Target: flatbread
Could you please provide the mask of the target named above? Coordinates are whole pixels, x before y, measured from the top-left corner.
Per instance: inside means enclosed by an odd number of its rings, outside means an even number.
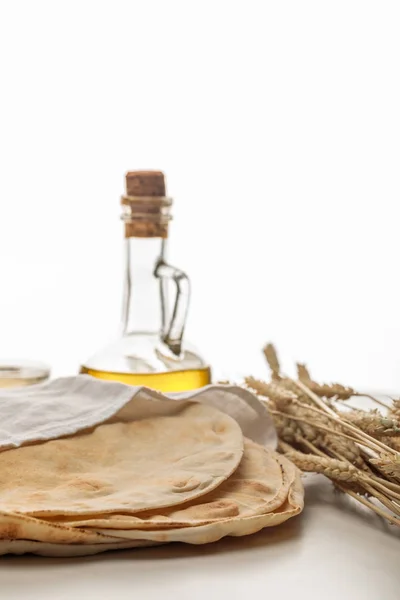
[[[255,533],[266,527],[277,526],[292,517],[300,513],[303,507],[304,493],[298,469],[283,457],[279,457],[282,467],[289,478],[290,482],[288,495],[286,500],[275,512],[249,517],[227,519],[206,524],[202,526],[156,531],[137,530],[138,535],[135,539],[135,532],[127,530],[114,531],[113,534],[119,534],[120,540],[113,542],[80,544],[67,544],[40,542],[27,540],[0,540],[0,555],[7,554],[20,554],[31,553],[44,556],[65,557],[92,555],[111,550],[119,550],[164,544],[170,542],[183,542],[191,544],[204,544],[214,542],[226,536],[242,536]]]
[[[115,543],[93,544],[84,545],[74,544],[65,544],[49,543],[26,540],[0,540],[0,555],[15,554],[13,555],[33,554],[48,557],[77,557],[93,555],[112,550],[122,550],[162,545],[160,543],[138,540],[129,540]]]
[[[229,518],[241,518],[271,512],[282,506],[287,500],[291,482],[290,477],[283,469],[279,455],[245,438],[244,445],[244,452],[242,460],[236,471],[215,490],[206,495],[184,504],[159,510],[148,511],[134,515],[121,515],[115,514],[95,516],[88,518],[70,520],[66,518],[59,522],[64,522],[71,527],[83,527],[107,529],[111,535],[113,529],[172,529],[180,527],[193,527]]]
[[[73,528],[63,524],[59,524],[49,523],[43,520],[21,514],[0,512],[0,540],[19,540],[17,539],[57,543],[71,544],[104,543],[117,541],[112,537],[103,535],[91,530],[85,530],[78,528]]]
[[[67,438],[19,448],[0,453],[0,511],[15,512],[35,516],[76,515],[95,515],[116,512],[132,513],[185,503],[214,490],[234,472],[239,464],[243,453],[243,437],[240,427],[234,419],[214,408],[196,403],[190,403],[177,408],[175,415],[147,418],[132,422],[101,425],[92,431]]]
[[[300,471],[284,457],[280,456],[281,465],[290,481],[288,495],[286,501],[275,511],[242,518],[235,517],[212,522],[207,524],[193,527],[183,527],[174,529],[148,530],[137,529],[129,530],[114,530],[112,535],[117,535],[121,539],[140,539],[157,542],[182,542],[192,544],[202,544],[211,543],[227,536],[242,536],[255,533],[265,528],[279,525],[302,511],[304,503],[304,492],[300,477]],[[104,529],[97,529],[99,533],[107,534],[110,530]]]

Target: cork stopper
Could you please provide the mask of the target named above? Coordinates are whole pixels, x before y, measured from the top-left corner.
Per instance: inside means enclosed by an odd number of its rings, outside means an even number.
[[[164,238],[168,237],[168,224],[171,218],[169,214],[169,209],[173,200],[166,197],[165,175],[160,171],[130,171],[126,173],[126,195],[122,196],[121,201],[123,207],[124,213],[122,218],[125,222],[125,237],[159,237]]]
[[[139,197],[165,197],[166,193],[165,179],[164,174],[160,171],[132,171],[126,173],[126,192],[128,196]]]

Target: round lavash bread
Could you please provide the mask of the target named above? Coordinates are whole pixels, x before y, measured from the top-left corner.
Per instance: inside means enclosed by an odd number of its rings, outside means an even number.
[[[136,515],[100,515],[91,519],[71,521],[66,524],[71,527],[75,526],[90,528],[105,535],[117,536],[122,539],[144,539],[156,542],[167,542],[178,541],[195,544],[212,542],[229,535],[238,536],[250,534],[264,528],[277,525],[301,512],[304,500],[304,492],[298,469],[289,461],[282,456],[250,441],[245,439],[245,451],[240,465],[233,475],[216,490],[206,496],[180,506]]]
[[[226,536],[241,536],[254,533],[266,527],[276,526],[301,512],[303,505],[303,490],[298,469],[285,458],[246,440],[244,457],[239,468],[232,477],[218,488],[221,505],[212,497],[217,493],[213,492],[204,497],[203,504],[197,502],[189,503],[184,507],[162,511],[170,514],[191,516],[191,521],[180,522],[180,527],[168,529],[164,528],[156,529],[160,523],[154,522],[155,529],[107,529],[97,530],[90,528],[84,529],[61,524],[54,524],[41,519],[20,515],[0,514],[0,527],[1,537],[19,537],[19,540],[3,539],[0,543],[0,554],[21,554],[29,552],[46,556],[80,556],[99,553],[109,550],[119,550],[178,541],[194,544],[203,544],[216,541]],[[277,472],[266,459],[267,454],[272,457],[281,470],[282,476],[279,483]],[[200,525],[199,517],[204,520],[204,514],[208,504],[212,518],[205,524]],[[229,507],[237,516],[222,517],[223,511]],[[149,520],[149,515],[142,514],[144,523]],[[268,469],[260,473],[260,467],[269,465]],[[115,515],[108,515],[109,519],[113,519]],[[265,496],[263,501],[262,488]]]
[[[159,545],[161,543],[143,540],[117,540],[112,536],[108,536],[89,530],[73,528],[60,524],[49,523],[42,519],[18,514],[0,512],[0,555],[9,554],[19,554],[32,553],[44,556],[70,557],[90,555],[111,550],[119,550],[129,548],[135,548]]]
[[[67,438],[0,452],[0,511],[13,512],[34,516],[81,515],[105,514],[112,512],[136,513],[147,510],[180,504],[206,494],[216,488],[232,474],[240,463],[243,452],[243,437],[240,427],[234,419],[214,408],[197,403],[181,406],[173,415],[148,418],[132,422],[102,425],[92,431]]]
[[[73,528],[63,524],[50,523],[42,519],[14,513],[0,512],[0,541],[27,540],[50,543],[65,544],[91,544],[116,542],[115,538],[101,534],[89,529]]]
[[[160,545],[160,542],[151,542],[139,540],[127,540],[115,543],[89,544],[63,544],[40,542],[28,540],[0,540],[0,556],[8,554],[20,555],[29,553],[41,556],[52,557],[79,557],[93,555],[112,550],[121,550],[147,547]]]
[[[75,519],[57,519],[57,522],[63,522],[71,527],[82,527],[108,529],[111,536],[113,529],[170,529],[197,526],[230,518],[240,518],[273,512],[278,509],[286,502],[292,482],[292,472],[282,468],[281,456],[245,438],[244,443],[244,453],[240,464],[234,473],[216,489],[206,495],[178,506],[164,508],[131,515],[107,514]]]
[[[252,516],[227,518],[213,521],[203,525],[170,529],[135,529],[113,530],[113,535],[117,535],[121,539],[145,540],[163,543],[172,542],[182,542],[192,544],[204,544],[214,542],[226,536],[242,536],[252,534],[264,528],[278,525],[301,512],[304,505],[304,491],[300,476],[300,471],[290,461],[279,455],[278,459],[289,482],[287,498],[281,506],[273,511],[262,514],[256,514]],[[100,533],[110,535],[111,529],[95,529]],[[264,481],[268,481],[268,476],[266,472]]]

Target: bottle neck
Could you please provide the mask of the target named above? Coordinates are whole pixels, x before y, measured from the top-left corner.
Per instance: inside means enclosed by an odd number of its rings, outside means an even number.
[[[162,335],[166,327],[167,306],[163,280],[156,276],[159,266],[166,261],[166,250],[167,240],[156,237],[127,237],[124,242],[125,246],[125,268],[122,319],[122,335],[129,335],[135,333],[149,333]]]
[[[182,352],[182,341],[189,303],[190,289],[190,280],[183,271],[167,263],[166,256],[166,246],[168,235],[168,225],[171,218],[170,213],[171,199],[157,196],[149,197],[123,196],[121,200],[125,227],[126,260],[122,328],[122,335],[130,335],[134,333],[150,333],[158,335],[159,339],[175,357],[180,357]],[[168,295],[170,283],[174,285],[174,298],[171,309],[168,305]]]

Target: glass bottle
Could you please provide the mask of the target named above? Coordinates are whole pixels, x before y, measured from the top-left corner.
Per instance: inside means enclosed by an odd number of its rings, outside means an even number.
[[[190,297],[190,281],[185,273],[167,262],[167,247],[172,199],[166,196],[164,173],[156,171],[138,171],[126,173],[126,194],[121,197],[125,235],[125,274],[121,329],[116,341],[90,358],[81,368],[81,372],[103,379],[118,381],[132,385],[144,385],[164,392],[189,390],[199,388],[210,383],[210,369],[197,352],[183,339]]]

